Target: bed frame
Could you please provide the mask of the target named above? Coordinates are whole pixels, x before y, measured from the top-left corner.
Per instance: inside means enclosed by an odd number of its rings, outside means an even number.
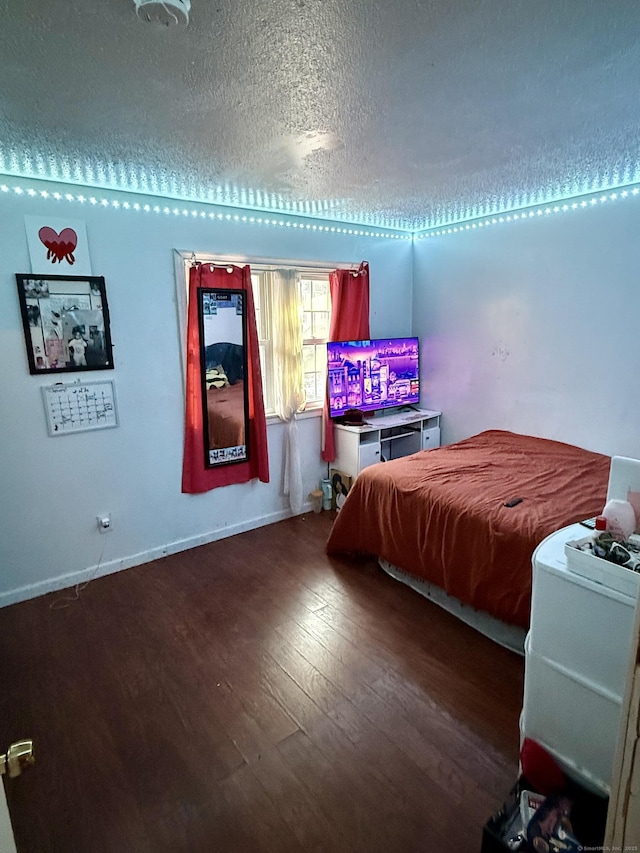
[[[378,564],[389,576],[408,586],[430,601],[436,604],[485,636],[502,646],[522,656],[524,655],[524,643],[526,635],[526,630],[517,626],[507,624],[493,617],[488,613],[476,609],[447,594],[443,589],[434,584],[416,577],[393,565],[383,558],[378,558]]]

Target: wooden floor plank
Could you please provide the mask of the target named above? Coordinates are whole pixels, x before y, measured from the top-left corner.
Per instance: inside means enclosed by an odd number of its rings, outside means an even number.
[[[5,682],[0,695],[0,729],[4,743],[34,736],[37,753],[37,767],[5,786],[20,853],[212,853],[303,851],[382,853],[452,850],[473,853],[479,849],[482,825],[516,779],[523,662],[381,572],[372,560],[329,559],[323,550],[334,514],[301,516],[93,581],[77,597],[72,589],[0,609],[0,667]]]
[[[325,815],[316,803],[315,791],[307,789],[300,780],[289,768],[276,748],[265,752],[259,761],[251,765],[251,770],[269,798],[274,809],[281,814],[305,851],[318,851],[348,849],[349,839],[341,834],[341,829],[329,815]]]

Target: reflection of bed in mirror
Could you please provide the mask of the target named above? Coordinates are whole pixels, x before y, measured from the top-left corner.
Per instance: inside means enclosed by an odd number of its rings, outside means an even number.
[[[243,372],[243,345],[226,342],[217,342],[206,347],[205,352],[209,449],[218,449],[245,445],[245,408]]]
[[[210,449],[217,449],[236,446],[245,445],[245,418],[244,383],[241,379],[233,385],[225,385],[221,387],[209,386],[207,392],[207,398],[209,441]]]

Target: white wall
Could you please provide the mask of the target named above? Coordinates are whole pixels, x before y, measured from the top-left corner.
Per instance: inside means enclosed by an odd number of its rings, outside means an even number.
[[[282,430],[278,423],[269,426],[270,484],[255,482],[215,490],[203,495],[184,495],[180,493],[183,426],[183,392],[172,249],[321,261],[370,262],[372,335],[408,335],[411,324],[411,242],[406,241],[309,232],[228,222],[212,223],[203,220],[85,206],[0,193],[0,375],[2,430],[0,449],[0,606],[90,578],[100,562],[99,574],[127,567],[166,553],[286,517],[288,504],[282,493]],[[23,216],[42,214],[86,220],[93,274],[105,276],[114,351],[115,371],[29,376],[14,274],[31,271]],[[114,379],[120,423],[118,428],[49,438],[39,386],[72,379]],[[314,488],[327,467],[320,460],[320,421],[316,416],[300,421],[305,494]],[[96,515],[112,513],[112,531],[104,535],[97,532]]]
[[[640,200],[629,199],[579,211],[417,241],[414,248],[414,331],[421,333],[425,387],[423,403],[443,410],[443,440],[449,443],[488,428],[499,428],[557,439],[603,453],[640,457]]]

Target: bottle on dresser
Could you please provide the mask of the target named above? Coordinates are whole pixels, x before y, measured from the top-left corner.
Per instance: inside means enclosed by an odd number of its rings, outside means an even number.
[[[635,532],[636,522],[635,512],[631,503],[625,500],[610,499],[606,504],[602,512],[602,516],[606,517],[607,525],[607,529],[613,536],[621,541],[627,540]]]
[[[605,544],[605,542],[610,545],[611,536],[608,532],[608,521],[605,515],[600,515],[595,518],[595,524],[594,531],[589,544],[591,549],[596,556],[605,557],[609,549]]]

